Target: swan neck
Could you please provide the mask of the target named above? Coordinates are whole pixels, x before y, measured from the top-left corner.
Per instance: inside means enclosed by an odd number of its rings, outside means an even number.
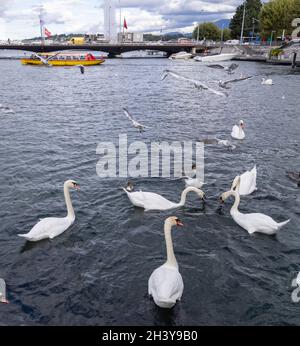
[[[233,205],[231,209],[231,212],[239,212],[238,207],[240,203],[240,198],[239,194],[235,191],[232,191],[231,193],[235,198],[234,204]]]
[[[75,215],[72,203],[70,196],[69,188],[68,186],[64,186],[64,195],[67,208],[67,213],[68,211],[67,218],[68,218],[74,221],[75,219]]]
[[[176,258],[174,252],[172,239],[171,232],[171,227],[170,223],[166,222],[165,225],[164,229],[166,245],[167,253],[167,260],[166,264],[178,268],[178,266]]]

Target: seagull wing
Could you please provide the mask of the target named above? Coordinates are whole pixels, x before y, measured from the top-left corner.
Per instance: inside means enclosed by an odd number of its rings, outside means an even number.
[[[45,60],[48,62],[53,59],[58,55],[61,53],[59,52],[56,53],[50,57]]]
[[[226,84],[233,83],[246,80],[249,79],[253,78],[251,77],[253,76],[244,76],[246,77],[242,77],[228,80],[223,82],[223,84],[228,85]]]
[[[224,69],[225,67],[219,64],[213,64],[211,65],[207,65],[207,67],[217,69]]]
[[[49,64],[47,60],[42,57],[38,54],[37,53],[33,53],[42,63],[49,66]]]
[[[124,113],[130,121],[131,121],[134,125],[135,121],[131,116],[126,108],[123,108]]]
[[[217,95],[224,97],[228,97],[228,94],[214,89],[209,87],[205,87],[208,89],[205,89]]]

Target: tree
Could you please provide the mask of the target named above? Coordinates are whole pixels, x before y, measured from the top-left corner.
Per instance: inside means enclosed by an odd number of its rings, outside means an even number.
[[[199,33],[199,40],[207,39],[217,41],[215,40],[220,40],[221,34],[221,30],[213,23],[209,22],[205,22],[205,23],[200,24],[194,29],[193,34],[193,38],[196,39],[198,38],[198,31]]]
[[[258,32],[257,21],[253,21],[253,18],[258,19],[262,4],[261,0],[246,0],[245,20],[244,27],[244,36],[250,36],[250,31],[251,33],[254,25],[254,29]],[[231,36],[235,39],[239,39],[240,37],[242,26],[244,7],[244,3],[237,7],[236,12],[231,20],[230,24]]]
[[[223,31],[223,41],[226,41],[231,39],[231,30],[229,28],[225,28]]]
[[[300,18],[300,0],[271,0],[271,1],[263,5],[260,13],[261,33],[264,36],[270,36],[273,30],[274,32],[274,36],[281,36],[284,30],[286,34],[290,35],[294,29],[291,24],[294,18]]]

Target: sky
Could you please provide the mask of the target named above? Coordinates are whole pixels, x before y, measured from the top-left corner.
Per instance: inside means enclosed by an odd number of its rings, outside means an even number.
[[[39,36],[39,18],[38,16],[41,6],[44,8],[45,25],[52,34],[69,33],[103,33],[104,29],[103,26],[104,22],[102,6],[104,0],[0,0],[0,39],[21,39]],[[160,32],[161,28],[165,32],[177,31],[186,32],[191,32],[197,22],[210,21],[227,18],[231,18],[235,11],[236,7],[242,3],[242,0],[209,0],[205,1],[199,0],[115,0],[118,6],[120,1],[122,12],[122,18],[126,17],[129,32]],[[119,11],[117,17],[119,22]]]

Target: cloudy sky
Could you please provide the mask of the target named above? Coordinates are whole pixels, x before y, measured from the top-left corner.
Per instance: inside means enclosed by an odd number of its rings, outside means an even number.
[[[39,20],[38,15],[40,7],[43,6],[45,13],[45,18],[46,26],[53,34],[58,33],[72,33],[103,32],[103,23],[104,23],[102,6],[104,0],[0,0],[0,39],[19,39],[28,38],[39,35]],[[236,8],[243,0],[209,0],[205,1],[199,0],[120,0],[123,16],[125,15],[130,31],[149,32],[156,32],[163,28],[164,32],[173,31],[179,31],[190,32],[194,24],[199,21],[212,21],[225,18],[231,18]],[[119,0],[115,0],[118,7]]]

